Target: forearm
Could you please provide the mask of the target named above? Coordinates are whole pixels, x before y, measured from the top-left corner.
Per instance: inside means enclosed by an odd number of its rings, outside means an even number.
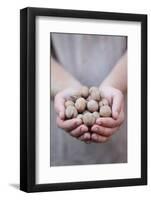
[[[80,87],[81,85],[79,81],[77,80],[68,72],[55,60],[51,57],[51,95],[53,96],[55,95],[62,90],[66,89],[67,88],[75,88],[75,89]]]
[[[102,83],[100,87],[103,86],[111,86],[117,89],[118,89],[124,93],[125,91],[126,93],[127,87],[127,51],[119,60],[113,68],[109,75],[107,77]]]

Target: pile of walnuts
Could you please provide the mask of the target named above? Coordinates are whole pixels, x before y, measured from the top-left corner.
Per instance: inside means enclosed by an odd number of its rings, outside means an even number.
[[[88,126],[92,126],[96,121],[99,117],[111,117],[112,113],[111,108],[107,99],[101,97],[99,89],[96,87],[92,87],[89,89],[88,87],[84,86],[76,93],[78,94],[75,95],[70,97],[65,103],[65,115],[66,119],[78,118],[81,119],[84,124]]]

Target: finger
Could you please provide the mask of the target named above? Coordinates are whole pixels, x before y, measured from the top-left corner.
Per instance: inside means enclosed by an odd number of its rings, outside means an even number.
[[[74,118],[76,119],[65,120],[65,121],[61,119],[58,117],[57,118],[57,123],[58,127],[59,127],[67,131],[71,131],[76,128],[80,125],[82,124],[82,123],[81,119],[78,119]]]
[[[96,124],[103,126],[103,127],[114,128],[121,125],[123,123],[124,119],[124,113],[122,110],[117,120],[114,119],[110,117],[103,118],[102,116],[102,118],[98,118],[96,121]]]
[[[87,143],[90,143],[91,135],[89,132],[87,132],[85,133],[78,138],[78,139]]]
[[[54,103],[55,101],[55,106],[54,104],[55,108],[55,109],[60,118],[63,119],[65,118],[65,106],[64,108],[65,99],[60,95],[56,95],[55,99]]]
[[[112,108],[112,115],[114,119],[117,119],[120,113],[122,107],[123,101],[123,96],[121,92],[116,93],[113,97]]]
[[[110,136],[118,130],[119,130],[119,127],[113,128],[108,128],[96,125],[94,125],[91,129],[91,131],[95,133],[103,136],[108,137]]]
[[[113,128],[120,125],[120,122],[117,120],[112,119],[114,118],[107,117],[105,118],[101,117],[103,118],[99,118],[96,120],[96,124],[100,125],[104,127]]]
[[[88,131],[88,130],[87,126],[83,125],[80,125],[80,126],[71,131],[70,134],[74,137],[78,137],[82,135],[86,132]]]
[[[92,141],[98,143],[102,143],[107,142],[109,138],[107,137],[102,136],[95,133],[92,133],[91,138]]]

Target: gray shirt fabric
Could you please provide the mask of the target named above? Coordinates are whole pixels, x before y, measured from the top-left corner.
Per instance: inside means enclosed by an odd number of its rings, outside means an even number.
[[[120,57],[122,56],[126,49],[127,39],[125,36],[115,36],[75,34],[51,33],[51,42],[53,43],[53,47],[58,60],[64,68],[74,76],[78,80],[83,84],[89,86],[99,86],[100,84],[110,72]],[[89,164],[122,163],[127,162],[127,117],[125,117],[125,120],[119,131],[116,132],[107,143],[95,144],[97,143],[86,144],[72,137],[67,133],[61,129],[57,127],[56,122],[56,114],[54,108],[54,103],[55,102],[51,101],[51,134],[50,165],[53,166],[74,165]],[[126,104],[125,106],[125,112],[126,110]],[[125,99],[126,102],[126,96]]]

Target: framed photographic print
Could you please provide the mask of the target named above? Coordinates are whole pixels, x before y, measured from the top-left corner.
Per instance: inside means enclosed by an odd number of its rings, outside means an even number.
[[[25,8],[20,11],[20,189],[27,192],[32,192],[95,188],[114,187],[141,185],[147,185],[147,16],[142,14],[137,14],[102,12],[54,9],[42,8],[30,8]]]

